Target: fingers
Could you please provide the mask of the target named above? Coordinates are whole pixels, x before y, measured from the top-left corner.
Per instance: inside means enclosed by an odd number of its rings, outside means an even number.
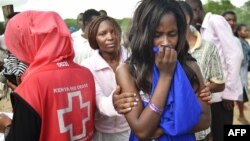
[[[209,104],[211,104],[214,103],[210,100],[206,102]]]
[[[155,58],[159,61],[164,60],[162,61],[168,62],[172,62],[177,60],[177,52],[175,50],[168,47],[159,47],[159,50],[156,56],[158,56]]]
[[[137,105],[139,103],[137,102],[131,102],[127,103],[118,105],[117,106],[116,108],[118,113],[121,114],[125,114],[131,111],[133,107]]]
[[[125,114],[131,111],[132,110],[131,106],[130,108],[118,110],[117,112],[120,114]]]
[[[116,103],[116,101],[120,100],[121,99],[128,99],[136,97],[136,94],[134,93],[126,92],[122,93],[118,92],[120,93],[114,93],[113,98],[113,102]]]
[[[14,91],[17,86],[9,81],[7,79],[7,83],[6,83],[8,87],[12,89]]]
[[[205,86],[209,86],[210,84],[209,80],[208,82],[206,82]]]
[[[134,102],[138,102],[139,101],[137,97],[136,99],[136,95],[133,93],[122,93],[122,94],[118,96],[114,96],[114,100],[113,104],[114,102],[114,107],[119,107],[124,109],[127,108],[131,107],[135,105]]]
[[[209,104],[213,103],[212,102],[211,99],[212,101],[212,95],[209,89],[210,88],[206,86],[204,89],[202,89],[199,95],[199,97],[200,97],[202,101],[207,102]]]
[[[137,105],[139,100],[136,95],[135,93],[125,92],[127,93],[120,93],[119,95],[115,95],[114,93],[113,98],[113,103],[114,107],[119,114],[125,114],[130,111],[131,111],[133,107]]]
[[[175,50],[168,47],[159,47],[159,51],[155,56],[155,63],[161,74],[162,73],[165,74],[161,76],[167,75],[172,76],[175,69],[177,58],[177,54]]]
[[[159,50],[157,54],[158,55],[160,59],[164,57],[165,51],[164,47],[159,47]]]
[[[210,91],[208,92],[201,93],[198,95],[202,98],[207,97],[211,97],[211,95],[212,95]]]
[[[170,49],[169,51],[170,55],[170,60],[171,62],[175,62],[177,59],[177,53],[174,49]]]
[[[210,90],[208,86],[207,86],[201,90],[200,94],[208,93],[209,92],[210,94]]]
[[[207,95],[209,96],[201,97],[201,100],[208,103],[209,104],[213,103],[212,102],[211,99],[212,101],[212,95]]]
[[[165,51],[163,52],[165,53],[164,56],[164,61],[169,62],[175,62],[177,58],[177,54],[175,50],[168,47],[164,48]]]

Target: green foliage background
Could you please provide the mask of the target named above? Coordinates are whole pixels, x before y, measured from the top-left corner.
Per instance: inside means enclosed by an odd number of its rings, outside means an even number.
[[[129,18],[125,18],[121,19],[116,19],[116,20],[121,27],[122,31],[128,30],[127,29],[127,28],[131,19]],[[64,20],[68,26],[69,27],[73,27],[78,28],[76,23],[76,19],[66,19]]]
[[[249,0],[241,7],[236,7],[229,1],[231,0],[219,0],[221,1],[208,0],[208,1],[204,6],[205,11],[207,12],[211,12],[215,14],[221,14],[226,11],[234,11],[237,15],[237,23],[242,23],[247,24],[250,29],[250,0]]]
[[[204,3],[204,8],[206,12],[212,12],[212,13],[221,15],[224,12],[230,10],[230,11],[234,11],[237,15],[238,19],[238,23],[242,23],[247,24],[250,29],[250,0],[249,0],[241,7],[236,7],[229,1],[231,0],[222,0],[216,1],[212,0],[208,0],[208,1],[205,5]],[[117,21],[120,25],[123,31],[127,30],[128,27],[131,19],[129,18],[125,18],[123,19],[116,19]],[[72,26],[77,28],[75,19],[65,19],[65,21],[69,27]]]

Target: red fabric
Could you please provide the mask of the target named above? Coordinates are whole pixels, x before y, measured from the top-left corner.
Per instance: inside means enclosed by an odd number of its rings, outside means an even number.
[[[71,36],[69,31],[65,23],[61,17],[57,13],[53,12],[28,11],[27,11],[26,12],[22,12],[17,15],[8,22],[5,33],[5,42],[8,50],[15,56],[20,60],[25,63],[29,64],[28,72],[23,75],[23,79],[27,75],[33,74],[33,71],[51,62],[57,62],[66,58],[74,58],[74,54]]]
[[[33,74],[29,79],[24,81],[28,83],[21,83],[17,89],[18,93],[24,99],[36,110],[42,119],[42,127],[40,137],[40,141],[52,141],[59,140],[61,141],[76,140],[76,138],[89,141],[92,140],[94,129],[95,98],[95,87],[92,74],[89,70],[85,68],[81,68],[77,65],[72,62],[67,66],[62,68],[58,66],[58,64],[54,63],[48,66],[43,67],[39,72]],[[41,94],[37,94],[38,91]],[[69,132],[73,131],[72,134]]]
[[[93,77],[91,73],[88,69],[75,64],[73,61],[74,54],[72,46],[71,37],[66,25],[59,15],[53,12],[48,12],[29,11],[25,12],[22,12],[11,19],[8,23],[5,34],[5,39],[8,50],[12,53],[19,59],[29,65],[29,66],[22,78],[22,83],[14,91],[23,98],[38,114],[41,118],[42,122],[40,136],[40,141],[56,141],[54,140],[65,141],[92,140],[94,129],[95,97],[95,86]]]

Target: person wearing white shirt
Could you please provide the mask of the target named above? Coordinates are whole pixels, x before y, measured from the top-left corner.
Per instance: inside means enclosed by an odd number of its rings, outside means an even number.
[[[194,16],[193,23],[197,23],[201,26],[200,30],[202,38],[209,41],[214,43],[218,49],[219,55],[221,60],[222,68],[225,80],[225,88],[223,92],[214,93],[212,99],[213,103],[211,104],[212,118],[212,122],[211,129],[213,137],[213,141],[223,141],[224,135],[223,131],[224,125],[229,124],[233,124],[234,102],[237,101],[239,96],[243,93],[241,80],[240,79],[240,69],[243,56],[242,52],[234,37],[232,30],[230,26],[224,18],[220,15],[213,14],[209,12],[207,13],[204,11],[201,0],[184,0],[189,4],[193,10]]]
[[[98,16],[100,16],[100,14],[97,10],[93,9],[87,9],[82,15],[82,20],[80,23],[81,18],[79,18],[79,22],[77,22],[81,25],[81,29],[78,31],[77,31],[71,35],[73,40],[73,45],[75,53],[74,62],[78,64],[79,64],[84,60],[92,55],[93,51],[93,50],[90,46],[86,35],[85,32],[87,29],[88,24],[95,18]]]

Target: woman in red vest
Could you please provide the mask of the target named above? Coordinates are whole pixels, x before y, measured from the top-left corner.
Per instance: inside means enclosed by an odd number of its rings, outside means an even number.
[[[20,60],[29,66],[22,76],[20,83],[12,95],[13,114],[14,113],[12,122],[3,115],[0,116],[0,119],[5,119],[5,122],[0,122],[0,130],[9,131],[5,141],[53,141],[57,140],[62,141],[84,140],[91,141],[94,133],[94,124],[93,122],[95,110],[95,88],[93,76],[87,68],[79,66],[73,62],[74,54],[70,33],[62,18],[56,12],[27,11],[19,14],[12,18],[8,23],[5,33],[5,41],[9,51]]]

